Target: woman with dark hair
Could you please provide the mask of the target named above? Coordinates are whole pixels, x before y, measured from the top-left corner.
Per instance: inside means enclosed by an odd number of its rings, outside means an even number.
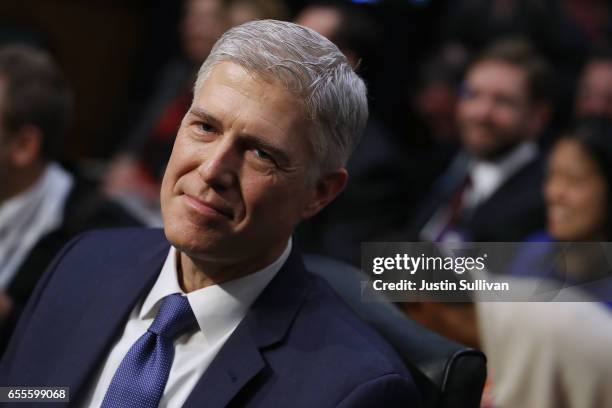
[[[582,122],[556,142],[551,152],[544,191],[547,208],[547,231],[554,240],[561,241],[610,241],[612,237],[612,121],[601,119],[591,119]]]
[[[576,286],[608,305],[612,305],[612,275],[610,261],[612,257],[612,229],[612,121],[600,118],[591,118],[581,122],[571,130],[565,133],[555,142],[549,157],[543,192],[545,198],[547,214],[547,231],[532,234],[518,252],[508,271],[513,276],[527,276],[551,279],[561,282],[563,287]]]

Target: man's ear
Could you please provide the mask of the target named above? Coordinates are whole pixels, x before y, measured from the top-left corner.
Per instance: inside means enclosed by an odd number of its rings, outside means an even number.
[[[29,125],[24,125],[15,134],[11,136],[10,145],[10,155],[13,162],[16,167],[26,167],[36,162],[41,158],[42,140],[42,136],[39,128]]]
[[[345,168],[340,168],[320,177],[312,188],[311,196],[309,201],[302,210],[302,219],[306,219],[312,217],[332,201],[342,192],[346,185],[348,177],[348,174]]]

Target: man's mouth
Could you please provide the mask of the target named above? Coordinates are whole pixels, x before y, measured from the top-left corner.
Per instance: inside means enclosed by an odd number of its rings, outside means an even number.
[[[233,211],[227,206],[213,201],[207,200],[203,200],[199,198],[186,194],[183,195],[183,196],[187,204],[193,209],[199,213],[203,215],[211,216],[222,216],[232,220],[234,217]]]

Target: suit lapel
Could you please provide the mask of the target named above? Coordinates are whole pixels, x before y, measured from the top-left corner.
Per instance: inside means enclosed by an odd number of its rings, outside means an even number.
[[[280,343],[286,335],[311,285],[311,281],[305,270],[301,256],[294,247],[285,264],[251,307],[248,313],[222,348],[198,382],[183,407],[192,408],[204,406],[211,408],[225,407],[252,379],[266,367],[265,349]]]
[[[531,198],[530,193],[535,190],[536,196],[540,196],[540,187],[542,183],[543,171],[541,157],[539,155],[525,164],[500,185],[498,189],[484,202],[473,211],[472,216],[469,221],[472,226],[489,225],[491,221],[507,216],[504,212],[510,210],[511,212],[516,210],[516,206],[508,204],[521,200],[525,197]]]
[[[62,364],[58,368],[54,379],[57,384],[65,384],[71,388],[71,400],[75,401],[83,397],[83,393],[96,369],[100,364],[123,327],[135,305],[154,284],[168,251],[168,243],[163,241],[144,257],[139,260],[134,268],[119,269],[107,274],[108,279],[92,290],[93,299],[84,309],[79,323],[72,329],[73,333],[63,348]]]
[[[265,362],[258,348],[253,341],[245,325],[240,325],[228,340],[196,385],[185,403],[184,408],[205,406],[210,408],[225,407],[236,394],[256,375],[265,367]]]

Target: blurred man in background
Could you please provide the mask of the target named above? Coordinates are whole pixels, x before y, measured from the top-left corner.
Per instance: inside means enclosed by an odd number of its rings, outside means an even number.
[[[136,221],[115,204],[106,200],[92,187],[77,179],[56,162],[63,146],[62,140],[68,128],[72,113],[72,96],[64,79],[50,57],[43,52],[24,46],[11,46],[0,49],[0,355],[3,350],[14,324],[36,283],[56,253],[70,238],[88,228],[123,225],[137,225]]]
[[[158,197],[159,185],[173,143],[176,130],[191,101],[193,80],[198,68],[208,55],[217,38],[229,27],[229,18],[222,0],[189,0],[185,2],[180,30],[183,55],[166,63],[152,90],[150,99],[134,121],[118,153],[112,162],[106,175],[104,186],[107,193],[119,200],[144,222],[149,225],[159,225],[161,222]]]
[[[542,160],[538,150],[537,138],[546,126],[550,111],[546,86],[549,76],[546,62],[535,53],[527,43],[517,40],[508,40],[493,45],[477,58],[468,69],[457,112],[459,130],[463,148],[436,184],[412,226],[412,236],[416,239],[436,241],[517,241],[544,225],[544,207],[541,195],[542,171]]]

